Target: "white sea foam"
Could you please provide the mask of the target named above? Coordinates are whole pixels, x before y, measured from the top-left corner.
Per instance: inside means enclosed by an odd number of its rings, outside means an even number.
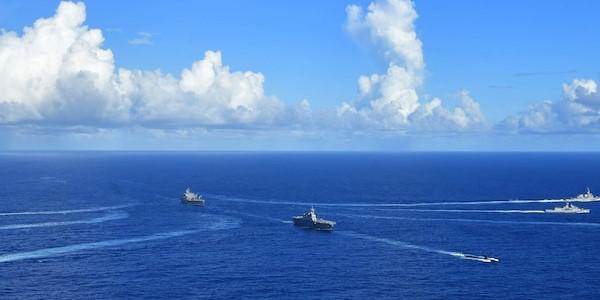
[[[337,233],[348,236],[361,239],[387,244],[403,248],[412,249],[433,253],[447,255],[463,259],[468,259],[475,260],[483,262],[489,262],[482,258],[485,256],[474,255],[460,252],[450,251],[412,244],[407,242],[378,237],[373,236],[355,232],[347,231],[338,231]],[[473,259],[477,257],[481,257],[481,260]]]
[[[476,255],[474,255],[458,252],[449,251],[423,246],[412,244],[406,242],[400,241],[377,237],[355,232],[347,231],[335,231],[338,233],[344,235],[367,240],[379,242],[410,249],[414,249],[434,253],[448,255],[463,259],[476,260],[483,262],[489,262],[489,260],[483,259],[475,259]],[[251,217],[263,219],[271,221],[284,223],[289,224],[293,223],[292,221],[284,220],[253,214],[234,211],[229,212]]]
[[[600,227],[600,223],[580,222],[566,222],[532,221],[517,221],[499,220],[477,219],[455,218],[416,218],[406,217],[384,216],[367,215],[355,214],[335,214],[337,215],[355,218],[385,219],[392,220],[426,221],[439,221],[462,222],[482,223],[497,224],[512,224],[517,225],[521,224],[526,225],[545,225],[568,226],[598,227]]]
[[[393,209],[389,208],[390,209],[376,209],[382,211],[397,211],[426,212],[441,212],[464,213],[507,213],[530,214],[542,214],[546,212],[543,210],[515,210],[517,209],[509,210],[492,210],[470,209],[423,209],[397,208]]]
[[[66,246],[48,248],[31,251],[7,254],[0,255],[0,263],[30,259],[57,256],[68,253],[118,246],[133,243],[138,243],[156,240],[166,239],[210,230],[221,230],[237,228],[240,226],[240,219],[225,217],[218,216],[221,217],[217,222],[212,223],[205,228],[201,229],[175,231],[133,238],[107,240],[103,241],[70,245]]]
[[[120,239],[108,240],[89,243],[76,244],[67,246],[48,248],[38,250],[0,255],[0,263],[23,260],[28,259],[50,257],[75,252],[124,245],[124,244],[137,243],[171,238],[194,233],[198,232],[198,230],[184,230],[182,231],[175,231],[134,238]]]
[[[460,201],[446,202],[431,202],[409,203],[333,203],[311,202],[274,201],[249,199],[234,197],[230,197],[219,195],[212,195],[213,198],[218,200],[234,202],[259,204],[278,205],[314,206],[329,207],[408,207],[431,206],[454,205],[480,205],[503,204],[515,204],[538,203],[574,202],[578,202],[577,200],[563,199],[536,199],[512,200],[508,199],[504,200],[492,200],[470,201],[458,202]]]
[[[31,228],[44,227],[63,226],[79,224],[92,224],[105,222],[115,220],[124,219],[128,217],[128,214],[125,212],[117,211],[108,214],[104,216],[95,218],[80,220],[67,221],[49,222],[38,223],[22,224],[13,224],[0,226],[0,230],[20,229]]]
[[[34,211],[12,212],[6,212],[0,213],[0,216],[29,215],[42,215],[59,214],[63,214],[82,213],[103,211],[110,210],[115,210],[130,207],[137,205],[138,204],[132,203],[127,204],[112,206],[96,207],[81,209],[60,210],[42,211]]]

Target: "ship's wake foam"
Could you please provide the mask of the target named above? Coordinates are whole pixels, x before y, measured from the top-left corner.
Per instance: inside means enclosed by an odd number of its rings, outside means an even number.
[[[409,203],[333,203],[311,202],[280,201],[262,200],[250,199],[235,197],[231,197],[220,195],[209,195],[214,199],[224,201],[256,204],[279,205],[311,206],[328,207],[410,207],[433,206],[439,206],[450,205],[454,206],[467,205],[487,205],[510,204],[544,203],[575,202],[582,202],[581,200],[561,199],[540,199],[518,200],[511,199],[501,200],[462,201],[442,202],[431,202]],[[583,201],[587,203],[592,201]]]
[[[206,228],[191,230],[183,230],[161,233],[145,236],[130,238],[106,240],[95,242],[48,248],[30,251],[0,255],[0,263],[39,258],[52,257],[75,252],[113,247],[129,244],[146,242],[150,241],[168,239],[205,231],[222,230],[239,228],[240,224],[240,220],[236,218],[224,217],[223,216],[209,215],[219,217],[219,220],[210,224]]]
[[[43,215],[62,214],[85,213],[91,212],[95,212],[121,209],[131,207],[137,205],[136,203],[131,203],[127,204],[113,206],[109,206],[97,207],[81,209],[59,210],[45,211],[34,211],[12,212],[6,212],[0,213],[0,216],[4,216],[27,215]]]
[[[100,217],[89,219],[78,220],[68,221],[46,222],[41,223],[19,224],[12,224],[0,226],[0,230],[22,229],[44,227],[63,226],[81,224],[92,224],[128,218],[129,215],[125,212],[120,211],[116,211]]]
[[[441,221],[475,223],[501,224],[522,225],[545,225],[568,226],[596,227],[600,227],[600,223],[582,222],[562,222],[540,221],[519,221],[499,220],[479,219],[457,218],[417,218],[407,217],[385,216],[368,215],[352,214],[335,214],[337,215],[352,218],[384,219],[391,220],[421,221]]]
[[[450,251],[432,248],[430,247],[412,244],[407,242],[378,237],[373,236],[361,233],[354,232],[350,231],[338,231],[338,233],[351,237],[360,239],[382,243],[402,248],[411,249],[433,253],[451,256],[463,259],[473,260],[483,262],[491,262],[491,259],[484,256],[470,254],[459,252]],[[497,259],[493,258],[494,261],[498,261]]]
[[[199,230],[184,230],[180,231],[175,231],[134,238],[108,240],[96,242],[77,244],[59,247],[49,248],[31,251],[16,253],[0,255],[0,263],[29,259],[50,257],[75,252],[103,248],[118,246],[133,243],[137,243],[172,238],[195,233]]]
[[[395,211],[400,212],[404,211],[417,212],[439,212],[462,213],[503,213],[508,214],[512,213],[519,214],[542,214],[547,213],[543,210],[519,210],[515,209],[507,210],[493,210],[471,209],[423,209],[401,208],[384,208],[382,209],[376,209],[382,211]]]
[[[492,261],[488,257],[475,255],[432,248],[430,247],[417,245],[401,241],[394,240],[372,236],[360,233],[349,231],[336,231],[336,233],[355,238],[384,243],[404,248],[418,250],[427,252],[447,255],[463,259],[474,260],[488,263]],[[254,214],[238,212],[239,211],[230,211],[230,213],[234,213],[251,217],[280,223],[293,224],[292,221],[278,219]],[[495,262],[499,259],[492,258]]]

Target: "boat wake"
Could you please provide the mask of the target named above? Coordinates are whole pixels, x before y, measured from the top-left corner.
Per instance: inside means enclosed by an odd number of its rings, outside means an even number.
[[[40,215],[63,214],[81,213],[94,212],[121,209],[131,207],[138,204],[132,203],[127,204],[112,206],[97,207],[82,209],[59,210],[49,211],[35,211],[13,212],[8,212],[0,213],[0,216],[5,216],[26,215]]]
[[[425,206],[464,205],[485,205],[508,204],[546,203],[575,202],[593,202],[574,199],[540,199],[518,200],[513,200],[509,199],[505,200],[493,200],[471,201],[436,202],[404,203],[331,203],[309,202],[276,201],[266,200],[259,200],[225,196],[221,195],[211,195],[211,197],[217,200],[244,203],[278,205],[314,206],[329,207],[418,207]]]
[[[65,246],[48,248],[38,250],[0,255],[0,263],[24,260],[37,258],[52,257],[75,252],[119,246],[127,244],[144,242],[167,239],[196,233],[204,231],[223,230],[239,228],[241,223],[239,219],[215,215],[209,215],[220,218],[219,220],[209,225],[205,228],[193,230],[184,230],[161,233],[146,236],[131,238],[107,240],[103,241],[77,244]],[[103,217],[106,219],[111,215]]]
[[[231,210],[226,210],[225,213],[229,213],[244,216],[258,219],[267,220],[273,222],[278,222],[276,223],[282,222],[286,222],[286,221],[276,218],[265,216],[255,214],[244,212],[237,211]]]
[[[0,263],[16,261],[28,259],[50,257],[75,252],[103,248],[118,246],[133,243],[137,243],[172,238],[195,233],[200,230],[183,230],[181,231],[175,231],[134,238],[108,240],[97,242],[77,244],[59,247],[49,248],[31,251],[16,253],[0,255]]]
[[[598,227],[600,227],[600,223],[580,222],[559,222],[537,221],[519,221],[497,220],[477,219],[455,218],[416,218],[406,217],[384,216],[369,215],[349,214],[335,214],[337,215],[352,218],[386,219],[391,220],[423,221],[440,221],[481,223],[498,224],[525,225],[545,225],[568,226]]]
[[[547,213],[543,210],[492,210],[470,209],[421,209],[399,208],[393,209],[376,209],[382,211],[399,211],[422,212],[440,212],[463,213],[508,213],[529,214],[540,214]]]
[[[336,233],[340,234],[355,238],[387,244],[403,248],[418,250],[433,253],[446,255],[469,260],[474,260],[487,263],[491,262],[495,262],[499,261],[498,259],[485,256],[476,255],[458,252],[449,251],[423,246],[413,244],[401,241],[378,237],[350,231],[339,231]]]
[[[108,214],[104,216],[90,219],[78,220],[70,221],[48,222],[41,223],[21,224],[13,224],[0,226],[0,230],[22,229],[29,228],[45,227],[62,226],[72,225],[79,224],[92,224],[128,218],[129,215],[125,212],[120,211],[116,211]]]
[[[491,262],[498,262],[499,259],[458,252],[455,252],[438,249],[412,244],[405,242],[372,236],[360,233],[349,231],[336,231],[336,233],[356,238],[379,242],[410,249],[414,249],[434,253],[448,255],[462,259],[475,260],[488,263]],[[288,220],[283,220],[259,215],[234,211],[230,211],[228,212],[255,218],[289,224],[293,224],[293,222]]]

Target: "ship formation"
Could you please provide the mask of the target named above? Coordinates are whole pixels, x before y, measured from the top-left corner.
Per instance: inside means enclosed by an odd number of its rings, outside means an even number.
[[[335,221],[326,220],[317,217],[314,207],[312,207],[309,211],[300,216],[295,216],[292,218],[294,225],[299,227],[318,230],[328,231],[332,231],[336,223]]]
[[[549,213],[555,213],[576,214],[580,214],[589,213],[590,209],[581,208],[574,205],[570,202],[587,202],[600,201],[600,197],[593,194],[588,187],[585,193],[577,195],[578,196],[565,199],[563,200],[567,203],[561,207],[556,207],[552,209],[545,209],[544,212]]]

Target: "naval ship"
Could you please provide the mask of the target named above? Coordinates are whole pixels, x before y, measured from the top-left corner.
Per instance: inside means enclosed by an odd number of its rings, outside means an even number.
[[[485,256],[476,255],[468,254],[463,254],[462,257],[463,259],[472,260],[488,263],[492,263],[499,262],[499,259],[497,258]]]
[[[205,202],[201,195],[194,193],[189,189],[191,188],[187,188],[181,198],[181,200],[183,203],[196,205],[200,206],[204,206]]]
[[[311,229],[327,231],[332,231],[336,222],[323,219],[317,218],[316,213],[314,207],[310,207],[312,208],[307,212],[301,216],[293,216],[293,222],[295,226]]]
[[[557,207],[553,209],[546,209],[545,212],[548,213],[588,213],[591,211],[588,209],[580,208],[568,202],[567,202],[565,206],[561,207]]]
[[[586,190],[586,193],[580,194],[573,198],[568,199],[566,200],[582,202],[595,201],[600,201],[600,197],[593,194],[588,187]]]

